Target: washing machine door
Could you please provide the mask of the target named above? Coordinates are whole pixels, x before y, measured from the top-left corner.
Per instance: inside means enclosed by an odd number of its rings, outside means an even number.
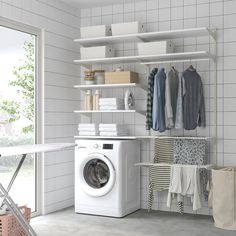
[[[115,170],[112,164],[108,158],[104,155],[99,153],[93,153],[91,154],[90,154],[81,161],[79,168],[79,177],[80,185],[85,193],[89,195],[94,197],[98,197],[103,196],[110,192],[114,185],[115,181]]]

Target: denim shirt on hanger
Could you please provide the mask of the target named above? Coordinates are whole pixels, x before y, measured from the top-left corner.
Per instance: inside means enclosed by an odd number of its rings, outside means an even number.
[[[165,121],[165,88],[166,74],[164,68],[161,68],[157,73],[155,76],[154,83],[153,105],[152,114],[152,129],[160,132],[164,132],[166,130]]]

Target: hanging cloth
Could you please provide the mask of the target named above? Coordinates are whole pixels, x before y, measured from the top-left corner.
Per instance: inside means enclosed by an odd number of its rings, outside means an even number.
[[[184,128],[187,130],[192,130],[199,126],[205,127],[206,125],[205,114],[205,106],[203,92],[203,87],[200,75],[197,72],[191,65],[187,70],[184,71],[182,75],[184,80],[184,85],[185,87],[183,95],[183,118]]]
[[[153,103],[152,114],[152,129],[160,132],[164,132],[166,130],[165,121],[165,88],[166,76],[165,69],[163,68],[161,68],[157,73],[155,76],[154,81]]]
[[[206,160],[206,140],[179,139],[175,139],[177,140],[174,140],[173,156],[174,154],[173,163],[176,164],[197,165],[205,165],[207,161]],[[201,187],[201,191],[204,195],[205,199],[209,198],[208,197],[207,184],[209,177],[208,179],[208,174],[207,170],[203,169],[200,169],[199,171]],[[178,202],[179,207],[179,211],[182,215],[183,213],[183,203],[180,199]]]
[[[148,78],[148,87],[147,100],[146,117],[146,129],[149,130],[151,129],[152,125],[152,113],[153,99],[154,83],[154,78],[158,70],[157,68],[154,68],[151,72]]]
[[[149,169],[149,181],[148,198],[147,196],[148,202],[148,211],[151,211],[154,196],[153,195],[154,191],[162,191],[167,190],[169,189],[170,181],[170,166],[151,166]],[[154,154],[155,155],[153,161],[155,163],[173,163],[173,139],[155,139]]]
[[[166,128],[170,129],[174,127],[174,124],[176,116],[176,108],[178,91],[179,79],[179,73],[173,66],[172,68],[168,74],[166,81],[165,94],[165,118]]]

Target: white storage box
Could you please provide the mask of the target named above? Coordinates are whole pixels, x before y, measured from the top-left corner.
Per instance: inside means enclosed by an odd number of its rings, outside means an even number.
[[[90,47],[80,48],[81,59],[90,59],[103,58],[114,57],[114,49],[108,46],[98,46],[96,47]]]
[[[111,28],[110,26],[102,25],[96,25],[98,26],[81,27],[80,30],[80,37],[83,38],[88,38],[101,37],[110,36],[111,34]]]
[[[121,23],[115,24],[111,24],[112,34],[113,36],[120,35],[132,34],[141,33],[145,32],[145,28],[143,24],[142,24],[137,21],[135,22]]]
[[[157,42],[139,43],[138,44],[138,53],[140,56],[147,55],[155,55],[162,54],[173,53],[174,51],[174,46],[171,41],[157,41]]]

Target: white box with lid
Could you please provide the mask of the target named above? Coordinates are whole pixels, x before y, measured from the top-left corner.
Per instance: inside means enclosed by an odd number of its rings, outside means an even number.
[[[133,22],[121,23],[115,24],[111,24],[112,34],[113,36],[122,35],[132,34],[141,33],[145,32],[145,26],[139,22],[137,21]]]
[[[81,59],[90,59],[103,58],[114,57],[115,54],[115,50],[111,47],[107,46],[97,46],[95,47],[85,47],[80,48]]]
[[[173,43],[169,40],[165,41],[160,41],[152,42],[142,43],[138,43],[138,55],[142,56],[147,55],[153,55],[164,54],[173,53],[174,51],[174,47]]]
[[[92,38],[101,37],[110,36],[111,34],[111,27],[106,25],[96,25],[98,26],[81,27],[80,30],[80,36],[82,39],[87,38]]]

